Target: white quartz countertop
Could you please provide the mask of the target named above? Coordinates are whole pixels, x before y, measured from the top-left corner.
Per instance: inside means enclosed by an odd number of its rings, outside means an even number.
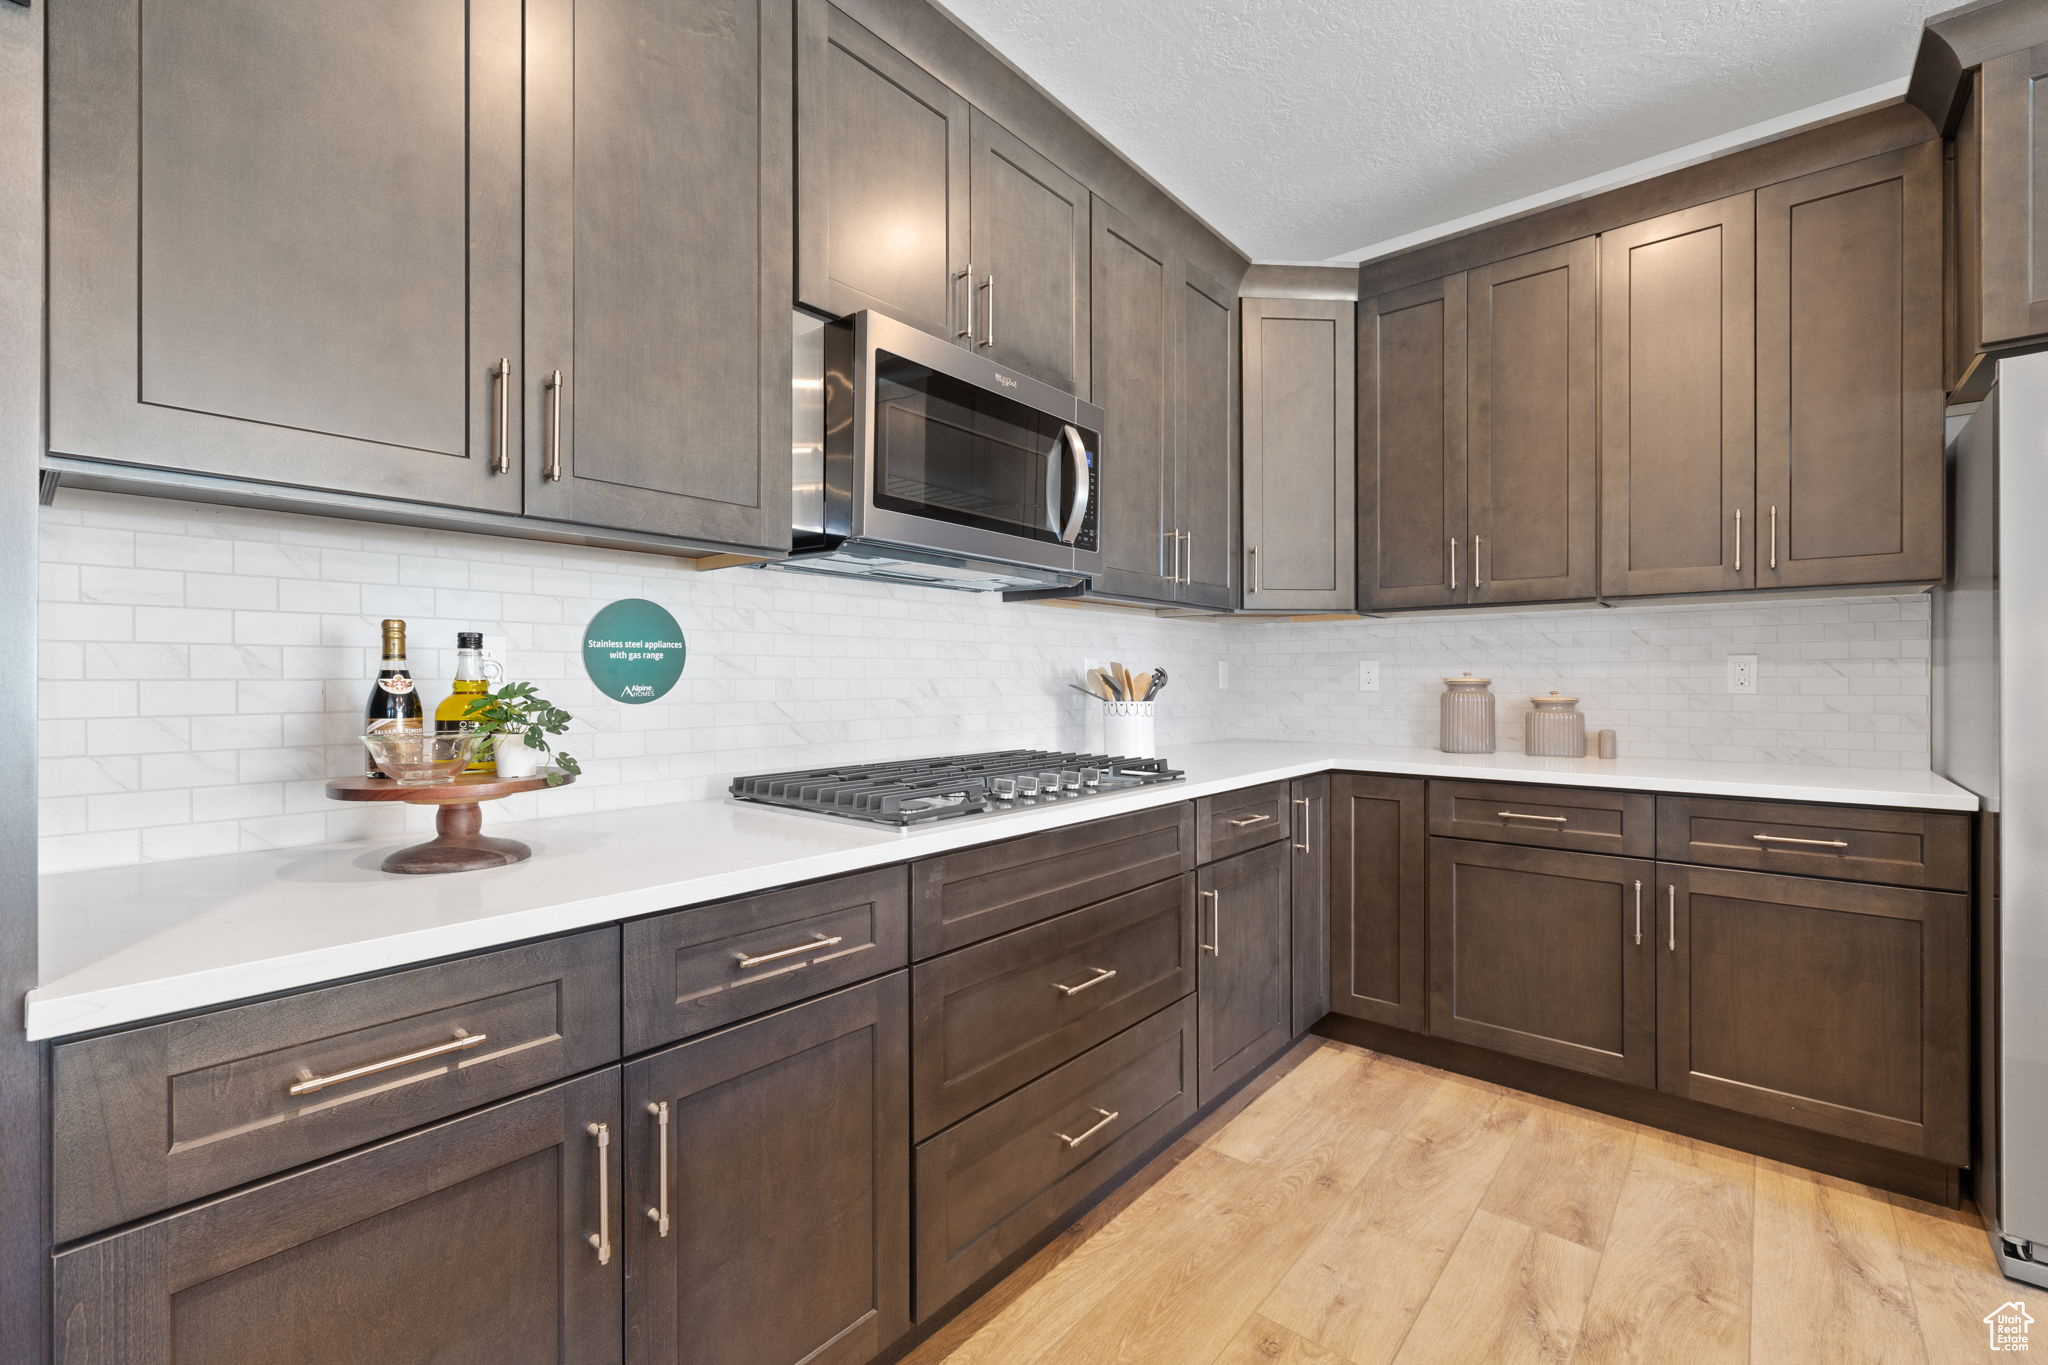
[[[1447,755],[1431,749],[1240,742],[1178,746],[1165,755],[1187,780],[1050,807],[943,822],[906,831],[722,799],[499,824],[486,820],[486,832],[529,842],[534,857],[513,867],[439,876],[395,876],[379,870],[384,855],[407,840],[379,840],[220,856],[50,876],[40,884],[40,986],[27,996],[27,1033],[32,1040],[62,1037],[915,858],[1270,781],[1332,771],[1523,781],[1656,792],[1954,811],[1976,810],[1975,796],[1932,773],[1646,759],[1542,759],[1513,754]]]

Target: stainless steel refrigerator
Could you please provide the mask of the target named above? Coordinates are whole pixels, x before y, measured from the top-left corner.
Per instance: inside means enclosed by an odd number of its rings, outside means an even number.
[[[1951,438],[1949,574],[1934,594],[1932,667],[1934,768],[1982,798],[1976,938],[1979,1115],[1973,1164],[1976,1196],[2005,1275],[2048,1288],[2048,709],[2048,437],[2048,353],[2000,361],[1994,390]]]

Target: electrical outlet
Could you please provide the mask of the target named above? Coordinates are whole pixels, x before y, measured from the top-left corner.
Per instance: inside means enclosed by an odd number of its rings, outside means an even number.
[[[1229,665],[1227,660],[1218,660],[1217,667],[1217,685],[1219,690],[1227,691],[1230,685],[1229,676]]]
[[[1758,656],[1751,654],[1726,656],[1726,692],[1734,694],[1755,694],[1758,689]]]
[[[1358,687],[1361,692],[1377,692],[1380,688],[1380,663],[1376,660],[1359,661],[1359,670]]]

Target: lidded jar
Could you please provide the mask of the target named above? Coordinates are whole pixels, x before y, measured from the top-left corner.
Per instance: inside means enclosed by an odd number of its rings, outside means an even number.
[[[1553,691],[1546,697],[1531,697],[1533,708],[1525,723],[1525,754],[1533,756],[1584,757],[1586,753],[1585,717],[1577,709],[1578,697],[1564,697]]]
[[[1495,698],[1489,690],[1491,679],[1475,678],[1469,672],[1460,677],[1444,679],[1446,690],[1440,699],[1440,750],[1447,753],[1491,753],[1495,751]]]

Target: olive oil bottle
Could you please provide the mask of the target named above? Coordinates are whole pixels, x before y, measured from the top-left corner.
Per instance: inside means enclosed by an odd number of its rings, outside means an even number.
[[[489,688],[480,632],[459,632],[457,638],[457,657],[451,694],[436,707],[434,728],[440,732],[460,731],[471,722],[472,715],[483,707],[483,699]],[[465,772],[491,772],[494,767],[489,744],[478,745]]]
[[[406,622],[396,619],[387,619],[382,622],[383,645],[381,666],[365,709],[365,733],[424,728],[423,708],[407,661]],[[385,776],[372,760],[367,767],[367,775],[375,778]]]

